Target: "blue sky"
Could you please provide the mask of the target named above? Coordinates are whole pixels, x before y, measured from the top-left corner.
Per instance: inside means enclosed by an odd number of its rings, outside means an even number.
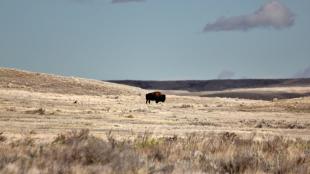
[[[122,2],[114,3],[110,0],[0,0],[0,66],[57,74],[98,79],[182,80],[187,79],[244,78],[282,78],[293,77],[297,74],[301,76],[309,76],[310,60],[310,0],[278,0],[274,1],[264,0],[173,0],[147,0],[139,2]],[[280,8],[268,8],[275,1]],[[268,10],[262,10],[264,6]]]

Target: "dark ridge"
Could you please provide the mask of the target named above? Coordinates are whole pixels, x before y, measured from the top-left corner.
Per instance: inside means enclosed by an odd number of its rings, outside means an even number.
[[[243,88],[248,88],[271,87],[278,87],[301,86],[310,86],[310,78],[306,78],[304,79],[249,79],[227,80],[195,80],[173,81],[153,81],[131,80],[109,80],[109,82],[128,85],[138,87],[145,89],[171,90],[184,90],[192,92],[209,91],[218,91],[230,89]]]
[[[218,93],[212,94],[201,95],[201,97],[217,97],[234,98],[238,98],[256,100],[262,100],[271,101],[275,99],[288,99],[304,97],[310,96],[310,93],[300,93],[280,92],[271,92],[267,93],[259,92],[222,92]]]

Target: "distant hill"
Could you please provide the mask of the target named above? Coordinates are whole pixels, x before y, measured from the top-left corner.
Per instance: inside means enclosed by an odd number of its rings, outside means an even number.
[[[273,87],[282,87],[305,86],[310,86],[310,77],[305,79],[250,79],[228,80],[195,80],[173,81],[149,81],[127,80],[110,80],[109,82],[128,85],[138,87],[145,89],[171,90],[184,90],[192,92],[209,91],[218,91],[231,89],[244,88],[250,88]]]
[[[0,67],[0,89],[14,89],[25,90],[35,92],[44,92],[65,94],[88,95],[128,95],[139,94],[142,89],[129,86],[100,81],[96,80],[80,78],[76,77],[68,77],[62,76],[43,73],[32,72],[20,70],[9,68],[4,68]]]

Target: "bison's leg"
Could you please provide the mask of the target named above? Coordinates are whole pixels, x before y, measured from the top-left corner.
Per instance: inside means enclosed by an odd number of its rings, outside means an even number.
[[[156,99],[156,103],[159,103],[158,99],[157,101]]]

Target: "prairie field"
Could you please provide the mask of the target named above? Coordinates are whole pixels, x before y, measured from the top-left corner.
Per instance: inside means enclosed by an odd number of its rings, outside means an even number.
[[[298,86],[240,89],[222,91],[223,94],[232,92],[236,94],[253,92],[265,95],[282,92],[298,93],[302,97],[289,99],[255,100],[238,98],[214,97],[200,97],[211,92],[161,91],[167,94],[165,103],[157,103],[145,104],[145,94],[151,91],[129,86],[94,80],[37,73],[4,68],[0,68],[0,173],[7,173],[310,173],[310,98],[301,95],[310,93],[310,86]]]

